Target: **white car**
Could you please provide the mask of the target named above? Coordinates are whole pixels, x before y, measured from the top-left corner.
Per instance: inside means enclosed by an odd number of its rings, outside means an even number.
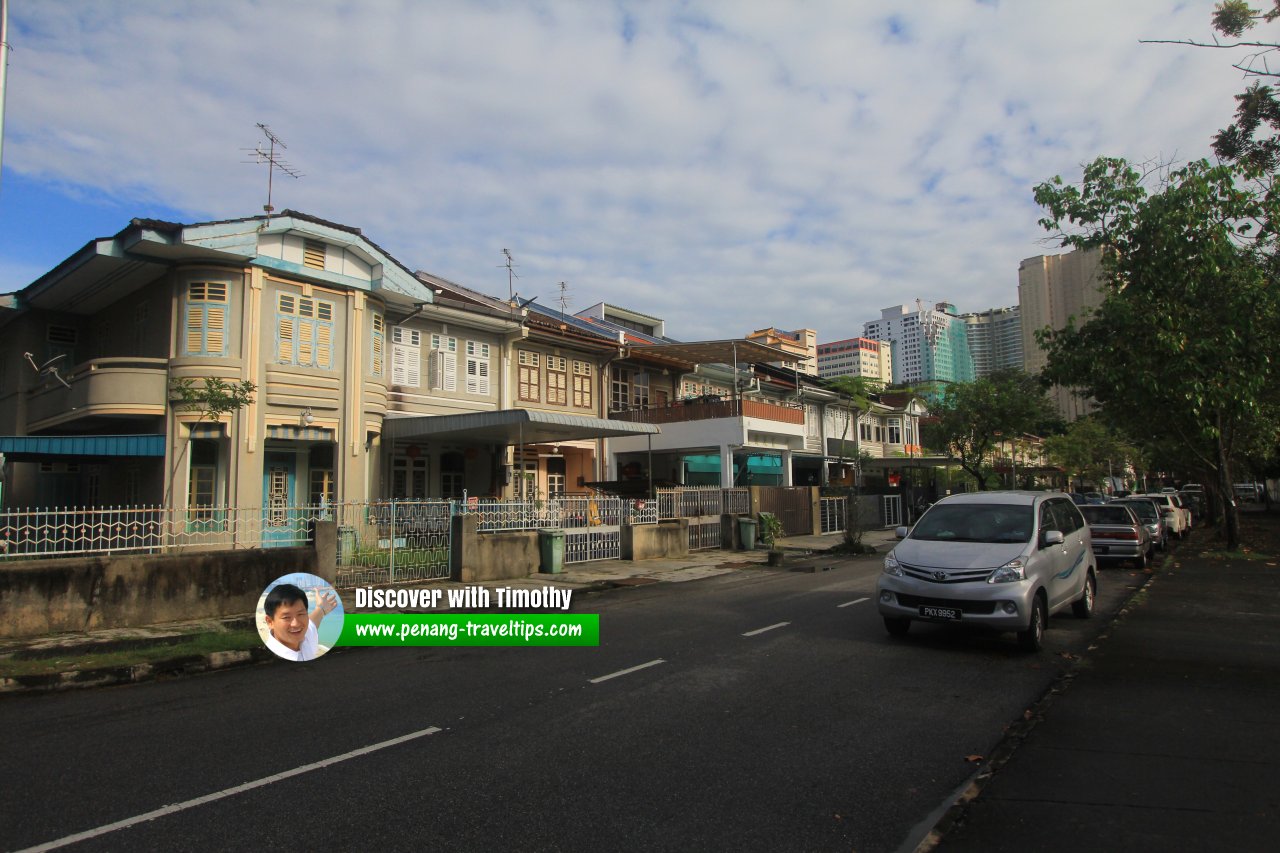
[[[1185,506],[1178,494],[1162,493],[1154,493],[1133,496],[1150,499],[1155,502],[1160,509],[1165,519],[1169,532],[1179,538],[1184,538],[1191,530],[1193,521],[1190,509]]]

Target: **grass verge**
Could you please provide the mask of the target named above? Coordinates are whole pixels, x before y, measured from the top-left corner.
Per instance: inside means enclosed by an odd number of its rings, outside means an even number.
[[[103,668],[122,667],[183,657],[206,655],[217,652],[248,650],[262,647],[262,641],[256,630],[240,630],[195,634],[158,644],[99,652],[78,652],[74,654],[51,654],[47,656],[28,658],[8,657],[0,660],[0,678],[46,675]]]

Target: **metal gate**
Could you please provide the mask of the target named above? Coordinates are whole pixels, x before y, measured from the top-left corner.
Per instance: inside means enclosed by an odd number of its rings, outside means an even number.
[[[414,580],[447,579],[450,575],[452,505],[447,501],[390,501],[364,504],[342,504],[334,508],[338,530],[338,561],[336,587],[348,587],[370,583],[389,583]]]
[[[560,500],[562,525],[565,532],[565,549],[564,560],[566,564],[621,558],[621,520],[632,502],[619,498],[565,498]]]
[[[894,528],[902,524],[902,518],[901,495],[883,495],[882,512],[883,526],[886,528]]]
[[[813,533],[812,510],[812,487],[760,487],[759,492],[759,512],[770,512],[781,519],[785,536],[808,535]]]
[[[721,516],[697,516],[688,518],[688,549],[695,550],[719,549],[722,545]]]

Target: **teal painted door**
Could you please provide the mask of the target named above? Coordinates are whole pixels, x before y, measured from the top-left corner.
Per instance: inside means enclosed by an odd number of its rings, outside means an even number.
[[[263,497],[263,524],[262,547],[279,547],[293,544],[305,536],[305,531],[298,531],[301,520],[296,503],[296,458],[294,454],[269,452],[264,455]]]

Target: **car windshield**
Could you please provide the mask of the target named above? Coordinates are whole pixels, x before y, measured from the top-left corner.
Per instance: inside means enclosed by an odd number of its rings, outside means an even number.
[[[934,505],[911,530],[910,538],[919,540],[994,543],[1020,543],[1030,541],[1034,519],[1031,506],[1019,505],[955,503]]]
[[[1080,508],[1087,521],[1091,524],[1118,525],[1133,525],[1133,520],[1124,506],[1086,506]]]
[[[1125,505],[1129,507],[1137,514],[1140,519],[1147,520],[1154,520],[1158,517],[1158,513],[1154,505],[1147,501],[1142,501],[1138,502],[1125,502]]]

